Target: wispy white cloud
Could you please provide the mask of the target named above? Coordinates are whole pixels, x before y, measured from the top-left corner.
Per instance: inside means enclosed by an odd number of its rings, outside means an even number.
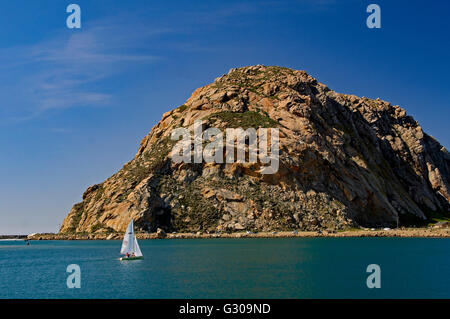
[[[114,99],[114,94],[103,87],[99,89],[97,84],[121,72],[131,65],[153,63],[162,58],[149,53],[152,50],[144,45],[153,36],[169,32],[171,29],[155,29],[145,25],[138,26],[120,23],[112,23],[108,18],[87,27],[83,26],[81,30],[65,30],[56,35],[51,39],[27,46],[0,49],[0,65],[1,79],[14,79],[13,83],[5,81],[5,85],[0,90],[0,97],[2,101],[0,105],[0,113],[7,113],[12,114],[11,118],[18,120],[26,120],[37,116],[49,110],[69,108],[79,106],[106,106]],[[13,93],[21,96],[11,96]]]
[[[72,133],[72,130],[69,128],[53,127],[54,128],[50,128],[48,131],[52,133],[59,134],[65,134]]]

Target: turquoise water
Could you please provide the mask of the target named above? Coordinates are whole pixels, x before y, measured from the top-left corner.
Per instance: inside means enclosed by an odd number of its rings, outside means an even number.
[[[0,242],[0,298],[450,298],[450,239],[388,238],[288,238],[284,239],[241,239],[141,240],[140,244],[145,260],[122,262],[118,260],[121,241],[33,241],[30,246],[25,246],[24,242]],[[381,289],[368,289],[366,285],[366,267],[370,264],[378,264],[381,268]],[[70,264],[78,264],[81,269],[81,289],[68,289],[66,267]]]

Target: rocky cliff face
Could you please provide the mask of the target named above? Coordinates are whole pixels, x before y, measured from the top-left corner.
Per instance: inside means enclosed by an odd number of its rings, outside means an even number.
[[[137,228],[146,231],[154,231],[158,228],[178,232],[255,230],[259,231],[296,229],[313,230],[323,228],[340,229],[359,225],[370,226],[393,226],[399,219],[400,224],[418,223],[434,212],[449,214],[449,189],[450,157],[448,151],[432,137],[423,132],[418,123],[401,108],[384,101],[336,93],[304,72],[278,67],[252,66],[232,70],[210,84],[196,90],[185,104],[163,115],[162,119],[142,141],[136,156],[117,173],[100,184],[89,187],[83,195],[83,201],[74,206],[64,221],[60,232],[99,232],[107,230],[124,231],[130,219],[134,219]],[[191,128],[195,120],[202,120],[205,127],[216,127],[222,129],[229,127],[277,127],[280,133],[280,161],[278,173],[270,175],[262,175],[257,164],[242,163],[224,164],[207,163],[189,164],[172,162],[170,153],[175,143],[170,137],[173,129],[181,127]]]

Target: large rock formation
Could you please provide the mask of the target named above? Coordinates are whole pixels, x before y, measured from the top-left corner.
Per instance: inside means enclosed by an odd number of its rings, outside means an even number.
[[[162,119],[142,141],[136,156],[117,173],[100,184],[89,187],[83,195],[83,201],[74,206],[64,221],[60,232],[98,232],[106,230],[124,231],[130,219],[134,218],[137,229],[153,232],[160,228],[166,231],[189,232],[227,230],[279,230],[298,229],[313,230],[321,228],[340,229],[359,225],[372,226],[418,223],[434,212],[449,214],[449,153],[439,142],[425,133],[414,119],[401,108],[379,99],[375,100],[336,93],[304,72],[278,67],[252,66],[232,70],[210,84],[196,90],[185,104],[163,115]],[[170,152],[176,142],[170,139],[173,128],[192,127],[194,121],[202,119],[205,127],[277,127],[280,131],[280,167],[276,174],[264,175],[259,172],[260,163],[250,164],[246,163],[222,164],[207,163],[189,164],[172,162]]]

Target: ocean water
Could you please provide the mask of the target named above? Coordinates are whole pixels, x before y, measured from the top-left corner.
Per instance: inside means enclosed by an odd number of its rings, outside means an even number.
[[[29,247],[23,242],[0,241],[0,298],[206,298],[450,298],[450,239],[392,238],[294,238],[250,239],[201,239],[141,240],[140,244],[145,260],[123,262],[118,261],[121,241],[32,241]],[[65,271],[69,264],[78,264],[81,270],[81,289],[68,289],[66,282],[70,274]],[[378,264],[381,269],[381,288],[369,289],[365,282],[370,274],[365,271],[369,264]]]

